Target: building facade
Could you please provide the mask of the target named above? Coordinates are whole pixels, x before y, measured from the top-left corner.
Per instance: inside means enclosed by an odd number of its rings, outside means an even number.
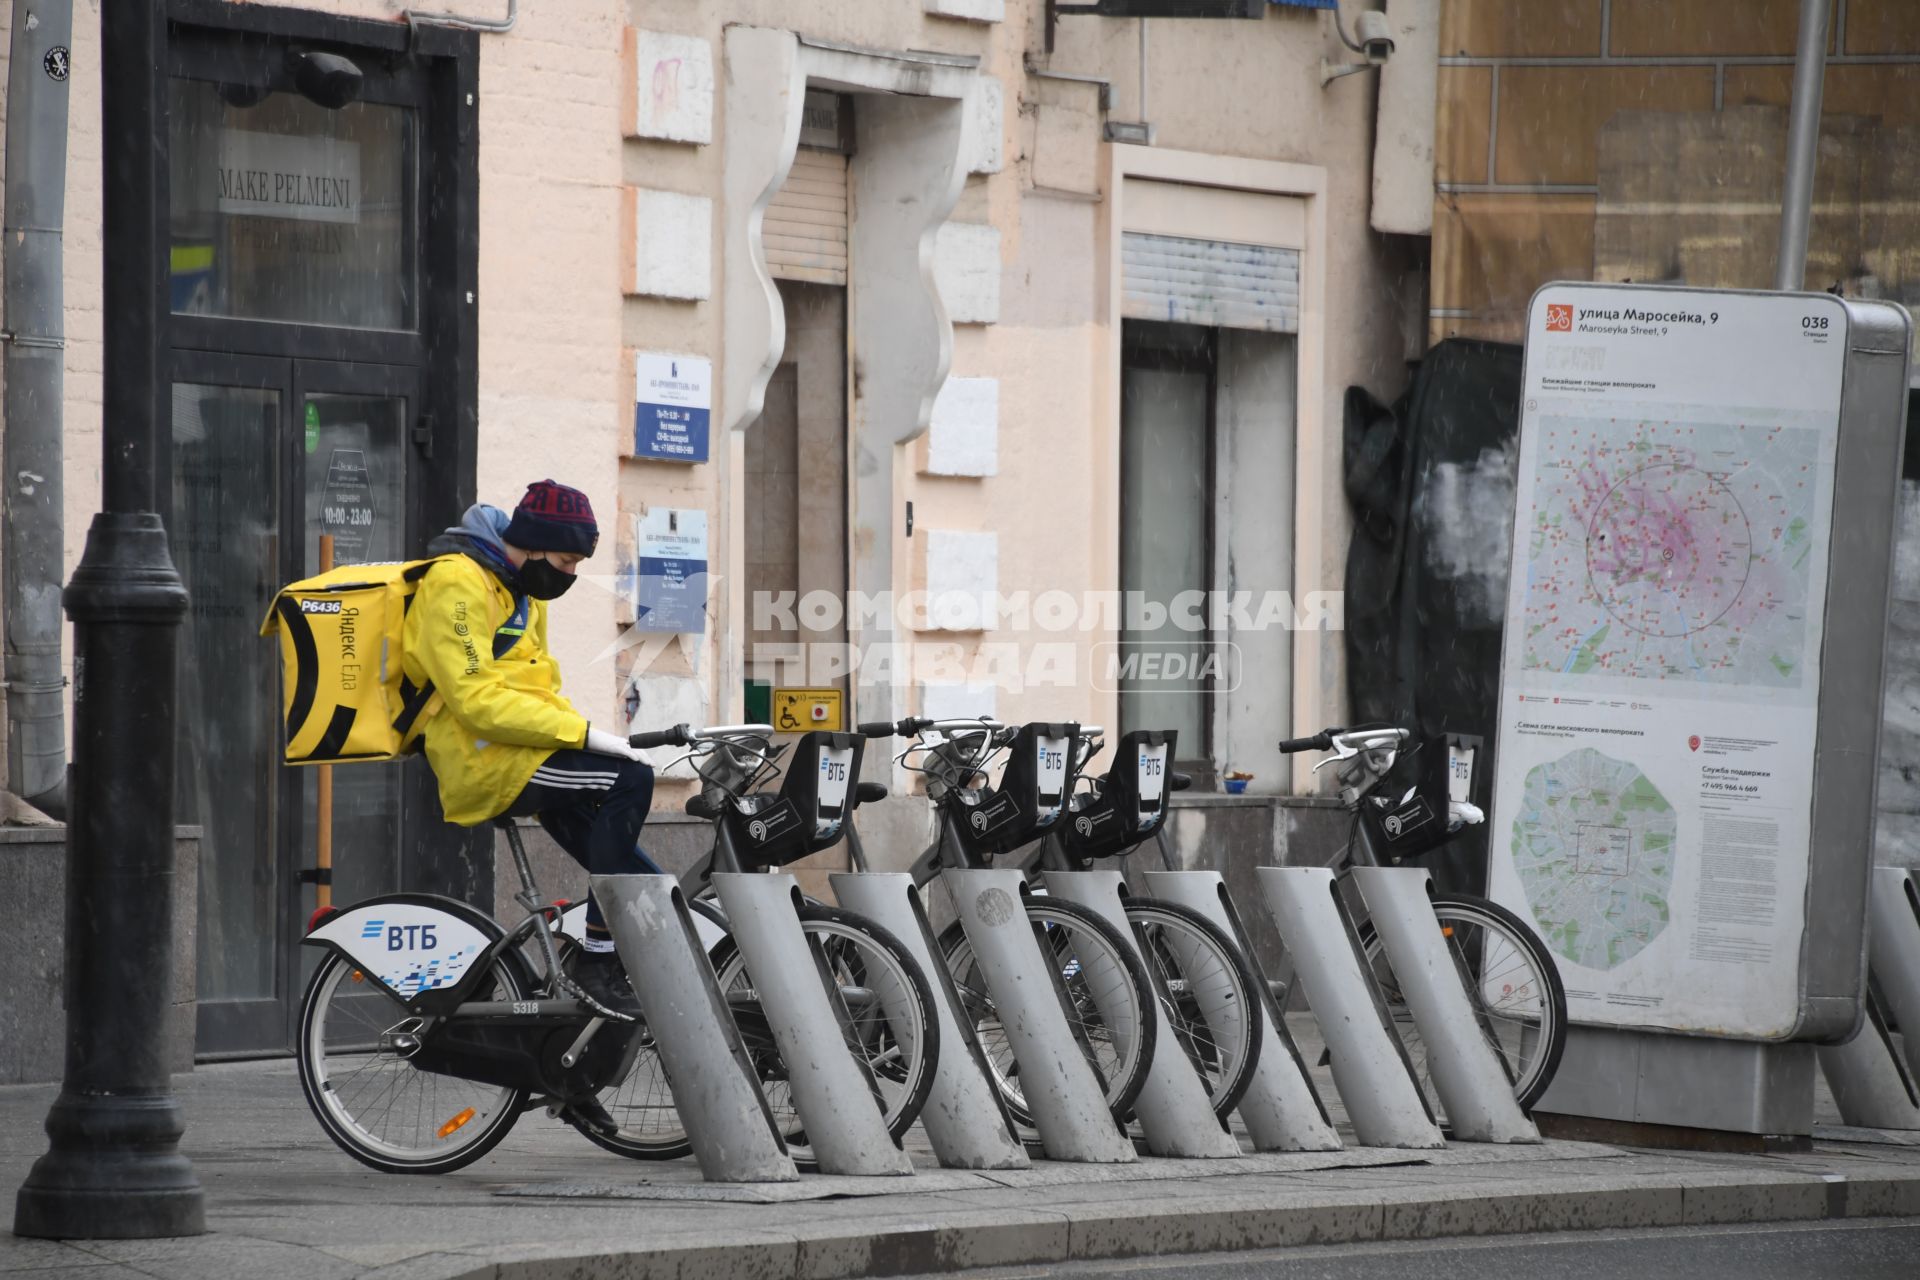
[[[1342,718],[1341,586],[1347,531],[1338,430],[1345,387],[1396,395],[1422,335],[1437,3],[1395,2],[1401,47],[1384,68],[1323,81],[1324,64],[1354,63],[1323,4],[1205,5],[1243,17],[1104,17],[1034,0],[657,0],[541,0],[501,32],[411,22],[395,0],[300,6],[173,0],[169,97],[171,293],[172,456],[161,499],[193,605],[182,644],[178,821],[200,829],[196,957],[200,1054],[275,1051],[289,1039],[318,800],[315,773],[278,764],[278,657],[256,630],[274,589],[317,568],[324,534],[338,563],[415,556],[475,498],[511,506],[527,482],[551,476],[588,492],[604,534],[589,580],[553,607],[551,633],[573,700],[596,725],[816,721],[801,689],[837,690],[848,720],[926,713],[1176,728],[1202,794],[1178,828],[1185,858],[1271,862],[1316,811],[1274,741]],[[82,8],[73,30],[65,202],[65,540],[69,573],[98,500],[102,369],[98,17]],[[334,771],[335,897],[405,886],[492,900],[491,833],[447,829],[419,763]],[[896,785],[867,842],[885,865],[905,865],[928,823],[910,777],[876,759],[868,773]],[[675,813],[693,785],[668,771],[651,845],[670,863],[696,853],[702,829]],[[1252,774],[1246,798],[1218,795],[1227,773]],[[341,102],[337,58],[359,73]]]

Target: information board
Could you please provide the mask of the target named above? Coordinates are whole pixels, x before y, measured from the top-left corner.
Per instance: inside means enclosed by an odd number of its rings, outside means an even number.
[[[708,461],[711,406],[711,362],[705,358],[645,352],[635,353],[635,457],[694,463]]]
[[[642,631],[697,633],[705,632],[708,564],[707,512],[697,509],[656,508],[635,519],[636,574],[634,591],[635,626]]]
[[[1505,627],[1489,892],[1538,928],[1559,963],[1574,1021],[1762,1039],[1788,1035],[1799,1015],[1824,617],[1848,314],[1837,298],[1555,284],[1536,294],[1528,319],[1513,545]]]

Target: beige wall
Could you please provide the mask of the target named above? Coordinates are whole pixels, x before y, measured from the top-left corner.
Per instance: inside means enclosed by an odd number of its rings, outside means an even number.
[[[717,84],[724,84],[724,27],[797,25],[804,35],[870,47],[974,54],[1004,88],[1002,171],[969,178],[953,218],[997,227],[1001,246],[999,323],[955,326],[952,373],[1000,379],[999,473],[979,480],[921,475],[909,445],[899,467],[920,528],[1000,531],[999,590],[1112,589],[1117,575],[1111,425],[1117,420],[1112,247],[1112,161],[1090,87],[1026,75],[1024,59],[1113,84],[1113,120],[1139,117],[1139,23],[1119,20],[1063,18],[1052,57],[1043,54],[1042,0],[1007,0],[1005,21],[988,25],[927,16],[915,0],[645,0],[540,0],[524,5],[514,33],[480,38],[480,495],[509,506],[527,481],[550,475],[587,489],[602,520],[601,590],[577,589],[554,609],[554,634],[573,698],[596,723],[616,721],[620,628],[611,594],[617,514],[663,504],[709,509],[716,571],[736,556],[719,513],[725,465],[682,466],[628,460],[633,349],[711,356],[722,381],[722,280],[742,265],[715,258],[707,301],[623,295],[623,186],[711,198],[714,245],[721,244],[725,93],[715,92],[712,143],[696,145],[623,138],[623,28],[695,35],[711,42]],[[1274,7],[1259,21],[1152,21],[1146,103],[1159,148],[1322,170],[1324,305],[1306,318],[1302,375],[1302,449],[1320,451],[1319,493],[1303,493],[1300,581],[1339,585],[1347,532],[1337,473],[1340,393],[1352,382],[1390,398],[1404,383],[1406,301],[1422,292],[1424,241],[1383,238],[1367,229],[1374,88],[1370,75],[1319,85],[1319,60],[1345,58],[1326,15]],[[99,156],[95,11],[77,14],[67,235],[69,563],[75,560],[99,491]],[[660,642],[650,672],[687,678],[715,719],[738,707],[719,682],[723,590],[714,591],[706,638]],[[1000,716],[1112,718],[1111,700],[1082,689],[1000,697]],[[1330,643],[1304,674],[1324,712],[1342,705],[1340,645]],[[389,0],[343,0],[330,10],[393,19],[402,6]],[[1022,637],[956,635],[960,653]],[[1073,636],[1084,665],[1098,636]]]

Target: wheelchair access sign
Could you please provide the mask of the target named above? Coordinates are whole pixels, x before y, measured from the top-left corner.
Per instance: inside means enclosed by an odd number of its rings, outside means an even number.
[[[840,689],[828,687],[775,687],[772,692],[770,703],[772,722],[778,733],[798,733],[816,730],[845,732],[844,694]]]

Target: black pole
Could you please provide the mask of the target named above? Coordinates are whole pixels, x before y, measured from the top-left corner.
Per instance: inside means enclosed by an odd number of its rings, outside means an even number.
[[[191,1164],[177,1148],[185,1124],[171,1085],[164,1038],[172,968],[176,642],[188,597],[171,561],[156,494],[158,450],[170,439],[164,364],[168,308],[166,31],[164,0],[105,0],[101,7],[104,289],[104,502],[62,601],[75,627],[74,744],[68,848],[65,972],[66,1051],[63,1087],[46,1120],[51,1150],[38,1160],[16,1196],[16,1235],[54,1238],[129,1238],[199,1234],[205,1229],[203,1195]]]

